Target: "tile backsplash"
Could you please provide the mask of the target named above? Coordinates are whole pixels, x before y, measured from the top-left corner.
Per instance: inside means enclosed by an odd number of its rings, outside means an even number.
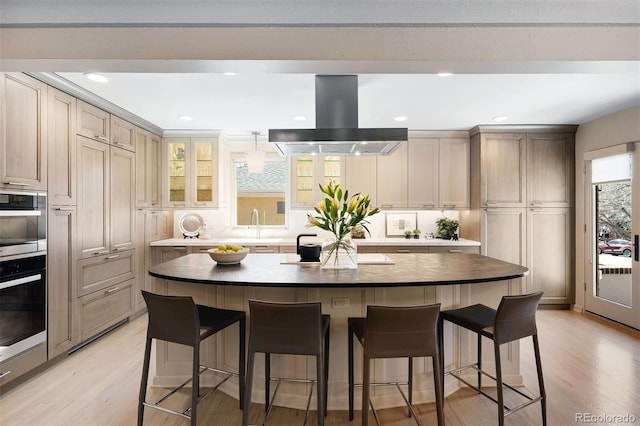
[[[174,238],[183,237],[178,226],[181,215],[188,213],[197,213],[202,217],[207,229],[201,238],[227,238],[231,237],[248,238],[256,237],[256,230],[246,226],[232,227],[230,223],[229,211],[224,209],[216,210],[201,210],[174,210]],[[289,210],[288,215],[288,225],[283,227],[267,226],[260,229],[261,238],[276,237],[294,237],[298,234],[308,232],[317,233],[320,237],[327,232],[316,228],[306,228],[307,220],[307,214],[312,213],[312,210]],[[436,233],[436,219],[443,216],[454,219],[459,219],[459,211],[423,210],[418,211],[408,210],[404,211],[394,210],[387,213],[417,213],[417,225],[422,237],[428,233]],[[371,222],[368,226],[372,238],[380,238],[385,237],[386,217],[387,212],[383,211],[367,219]]]

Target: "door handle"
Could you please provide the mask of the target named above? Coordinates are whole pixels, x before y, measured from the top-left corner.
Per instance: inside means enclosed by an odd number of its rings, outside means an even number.
[[[638,234],[637,234],[635,235],[634,236],[634,259],[636,262],[640,261],[640,238]]]

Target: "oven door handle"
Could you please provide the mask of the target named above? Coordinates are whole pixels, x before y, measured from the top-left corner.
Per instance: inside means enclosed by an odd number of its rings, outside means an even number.
[[[42,274],[37,274],[30,276],[21,278],[0,283],[0,289],[4,289],[23,284],[36,281],[42,279]]]

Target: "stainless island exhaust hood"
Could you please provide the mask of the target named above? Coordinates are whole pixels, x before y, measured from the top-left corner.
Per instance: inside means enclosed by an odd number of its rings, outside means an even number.
[[[316,129],[269,129],[269,142],[274,143],[278,150],[284,155],[387,155],[394,151],[400,142],[407,141],[408,128],[358,128],[358,84],[356,75],[317,75],[315,79]]]

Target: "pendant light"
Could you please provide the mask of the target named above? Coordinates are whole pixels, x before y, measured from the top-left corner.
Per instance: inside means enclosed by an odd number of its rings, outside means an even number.
[[[265,151],[259,151],[257,147],[257,138],[260,132],[255,131],[251,133],[254,135],[255,141],[254,151],[247,152],[247,165],[249,173],[262,173],[263,171],[265,159]]]

